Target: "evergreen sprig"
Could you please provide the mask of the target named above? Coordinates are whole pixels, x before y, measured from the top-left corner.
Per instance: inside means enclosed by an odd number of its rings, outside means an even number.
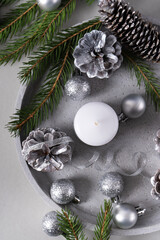
[[[137,79],[138,86],[140,86],[143,81],[144,83],[147,97],[151,100],[152,103],[154,103],[156,110],[160,110],[160,80],[158,77],[157,78],[153,69],[148,63],[136,56],[130,53],[127,53],[127,55],[124,51],[124,58],[125,62],[128,66],[132,73],[133,72],[134,72]]]
[[[78,217],[73,215],[70,210],[67,209],[63,210],[62,208],[62,211],[57,213],[57,217],[59,222],[60,229],[67,240],[85,240],[89,239],[85,236],[85,234],[83,230],[83,226],[81,222]],[[111,223],[112,219],[112,205],[110,201],[108,201],[104,200],[104,207],[101,206],[100,211],[97,217],[97,222],[94,233],[95,237],[94,236],[93,240],[109,240],[111,233],[112,227]]]
[[[50,69],[45,81],[42,85],[30,104],[26,106],[21,108],[21,110],[17,110],[16,114],[11,118],[11,122],[8,125],[9,131],[15,135],[15,136],[22,130],[28,135],[29,132],[40,124],[42,120],[44,120],[49,117],[49,114],[53,112],[53,110],[58,104],[63,94],[63,87],[71,73],[73,69],[73,58],[68,48],[63,58],[60,58],[59,61],[54,64]]]
[[[38,94],[37,93],[32,102],[27,106],[16,111],[16,112],[11,118],[11,120],[7,126],[12,135],[17,136],[23,130],[27,134],[37,126],[43,120],[49,117],[49,115],[58,104],[63,94],[63,87],[65,83],[71,74],[74,68],[72,53],[79,40],[85,33],[90,31],[101,26],[101,25],[98,19],[94,19],[63,31],[56,35],[53,41],[49,47],[47,44],[46,48],[41,48],[41,50],[37,52],[38,57],[34,57],[29,66],[25,70],[25,74],[32,68],[34,67],[34,71],[30,71],[32,72],[27,77],[23,75],[22,81],[28,83],[31,81],[38,79],[38,77],[43,76],[46,71],[46,69],[50,67],[48,75],[45,81],[42,85]],[[37,64],[37,66],[34,65]]]
[[[3,43],[8,39],[8,37],[12,38],[17,32],[21,31],[24,27],[28,25],[38,16],[42,13],[41,9],[39,7],[35,1],[36,0],[32,0],[25,3],[23,3],[17,6],[12,10],[8,13],[6,15],[3,20],[1,24],[0,33],[0,42]]]
[[[62,27],[63,23],[71,16],[75,8],[76,4],[76,0],[64,0],[62,4],[59,9],[51,12],[46,12],[37,18],[36,23],[35,23],[28,29],[17,39],[7,44],[6,48],[0,52],[0,64],[7,63],[10,61],[13,63],[18,60],[20,60],[24,53],[25,55],[29,54],[32,51],[35,46],[43,44],[47,41],[51,41],[55,33],[59,31],[60,27]]]
[[[10,5],[19,1],[21,0],[1,0],[0,2],[0,6],[5,6]]]
[[[112,227],[111,223],[112,217],[112,205],[110,201],[106,202],[108,201],[104,200],[104,208],[101,207],[100,211],[97,217],[97,224],[94,232],[95,236],[93,239],[94,240],[108,240],[110,237]]]
[[[68,240],[87,240],[83,231],[83,226],[81,222],[78,217],[73,215],[70,210],[63,210],[62,208],[62,211],[57,213],[57,217],[59,222],[60,229],[63,233],[64,237]]]

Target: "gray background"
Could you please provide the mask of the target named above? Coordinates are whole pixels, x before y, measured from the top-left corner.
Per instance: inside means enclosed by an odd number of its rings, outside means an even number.
[[[1,150],[0,185],[0,240],[6,240],[13,239],[11,240],[27,239],[34,240],[49,239],[49,237],[44,234],[41,229],[41,219],[47,212],[52,210],[33,189],[27,180],[19,163],[13,138],[11,138],[8,132],[3,126],[8,122],[10,116],[14,111],[15,102],[20,84],[18,79],[17,74],[22,63],[17,63],[13,66],[8,65],[6,66],[1,66],[0,71],[0,84],[1,82],[0,95],[1,100],[0,103],[1,114],[0,121],[1,144],[0,146]],[[150,1],[148,0],[130,0],[133,6],[147,16],[155,17],[160,19],[159,13],[160,11],[160,0],[154,0]],[[77,1],[79,6],[77,12],[75,12],[70,22],[73,24],[79,22],[92,16],[95,16],[97,11],[96,3],[90,7],[86,7],[83,1]],[[160,236],[159,232],[151,234],[129,238],[135,240],[142,239],[148,240],[151,238],[155,240],[158,240]],[[121,239],[126,240],[130,237],[118,237],[112,236],[111,240]],[[92,233],[88,233],[91,239]],[[64,238],[60,237],[56,238],[60,240]]]

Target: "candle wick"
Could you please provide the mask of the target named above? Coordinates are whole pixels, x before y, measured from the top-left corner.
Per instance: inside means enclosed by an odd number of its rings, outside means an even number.
[[[95,122],[95,125],[98,126],[98,122]]]

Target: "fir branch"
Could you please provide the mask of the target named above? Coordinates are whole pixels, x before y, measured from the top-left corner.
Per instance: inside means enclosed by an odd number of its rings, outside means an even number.
[[[131,53],[127,54],[125,52],[123,53],[125,61],[128,65],[130,70],[134,72],[137,79],[138,86],[140,86],[143,80],[145,86],[147,97],[150,98],[151,102],[154,103],[156,110],[160,110],[160,79],[158,79],[155,75],[154,71],[150,65],[143,60],[137,57],[132,55]]]
[[[71,45],[74,49],[75,48],[80,38],[82,38],[86,32],[89,32],[94,29],[99,29],[101,25],[101,23],[98,18],[97,18],[84,23],[83,23],[62,31],[57,34],[51,42],[47,43],[47,45],[41,48],[37,51],[33,57],[30,57],[30,61],[26,63],[23,64],[27,66],[28,67],[23,67],[22,70],[19,75],[22,83],[26,82],[28,83],[31,79],[34,80],[43,75],[45,70],[50,62],[58,61],[59,57],[66,47],[66,46],[71,39]],[[41,71],[38,70],[41,69]]]
[[[52,39],[54,35],[55,31],[58,32],[59,28],[64,24],[62,23],[69,19],[75,9],[76,5],[76,0],[66,0],[68,1],[63,1],[63,3],[58,9],[58,11],[54,11],[53,14],[51,14],[49,21],[50,22],[46,22],[46,27],[45,25],[44,30],[42,34],[41,39],[47,40],[48,41],[52,40]]]
[[[104,204],[104,209],[101,207],[100,211],[97,217],[97,224],[94,233],[95,237],[92,239],[97,240],[108,240],[110,237],[111,231],[112,225],[111,227],[112,213],[112,205],[110,201],[108,203],[105,199]]]
[[[5,6],[10,5],[19,1],[21,0],[1,0],[0,2],[0,6]]]
[[[15,136],[19,135],[20,131],[23,130],[26,134],[26,135],[33,129],[38,126],[39,122],[40,124],[42,120],[48,118],[50,112],[52,113],[55,106],[56,108],[63,94],[63,87],[71,73],[73,69],[73,59],[71,50],[68,49],[66,52],[65,57],[60,59],[50,70],[47,77],[45,82],[42,86],[39,91],[36,95],[31,103],[27,106],[16,112],[12,118],[11,116],[11,121],[7,126],[10,132]]]
[[[72,215],[70,210],[63,210],[62,208],[62,212],[58,212],[57,215],[57,216],[59,223],[60,228],[64,235],[67,240],[87,240],[83,231],[83,226],[81,222],[80,221],[77,216]]]
[[[17,32],[22,30],[23,28],[34,20],[36,16],[40,14],[42,12],[37,4],[34,0],[27,2],[19,5],[5,16],[2,23],[2,27],[0,30],[0,42],[3,43],[8,39],[8,37],[12,38]]]
[[[71,16],[75,8],[76,2],[76,0],[65,0],[67,1],[63,1],[63,3],[59,9],[59,11],[48,12],[41,15],[33,25],[23,33],[23,36],[8,44],[6,48],[0,52],[0,64],[7,63],[11,60],[13,64],[16,60],[20,60],[24,53],[25,55],[29,54],[32,51],[34,47],[41,43],[52,39],[54,35],[59,29],[62,26],[63,22]]]
[[[96,1],[94,0],[86,0],[86,2],[90,5],[94,2]]]
[[[49,13],[48,12],[44,14],[39,18],[41,19],[37,19],[36,27],[33,23],[33,25],[30,29],[30,36],[27,31],[22,38],[19,38],[12,42],[7,45],[6,49],[2,50],[1,49],[0,58],[0,65],[4,63],[6,64],[10,61],[12,60],[12,64],[13,63],[18,60],[19,62],[24,53],[25,55],[29,54],[31,52],[37,43],[38,39],[38,34],[43,24],[48,16]]]

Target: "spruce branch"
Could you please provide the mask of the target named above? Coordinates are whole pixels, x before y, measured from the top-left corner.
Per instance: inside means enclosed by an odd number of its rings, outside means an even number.
[[[40,45],[46,41],[51,40],[56,32],[57,32],[62,25],[72,14],[75,8],[76,2],[76,0],[65,0],[67,1],[63,1],[63,3],[59,9],[60,10],[53,11],[51,12],[43,13],[31,27],[24,32],[22,36],[15,40],[7,44],[7,47],[3,50],[1,51],[0,56],[0,64],[7,63],[10,61],[13,63],[18,60],[20,60],[24,53],[25,55],[29,54],[32,51],[35,46]]]
[[[92,239],[97,240],[108,240],[110,237],[112,227],[111,223],[112,219],[112,205],[110,201],[108,203],[105,199],[104,204],[104,208],[101,207],[100,211],[97,217],[97,225],[96,225],[94,233],[95,237]]]
[[[86,2],[90,5],[94,2],[96,1],[94,0],[86,0]]]
[[[36,94],[31,103],[20,110],[17,110],[17,111],[12,118],[11,116],[11,121],[7,126],[10,132],[15,136],[19,135],[20,131],[23,130],[25,131],[26,135],[37,126],[43,120],[49,117],[49,113],[53,112],[54,107],[58,107],[57,106],[63,94],[63,89],[64,85],[70,76],[73,69],[73,59],[71,50],[68,48],[64,57],[65,58],[62,58],[50,69],[48,74],[44,83],[41,87],[38,93]]]
[[[30,57],[30,61],[24,63],[25,67],[23,67],[21,72],[19,74],[20,79],[22,83],[26,83],[25,82],[29,83],[31,79],[35,80],[43,75],[45,70],[50,62],[58,61],[61,54],[65,49],[69,41],[71,40],[71,46],[74,48],[77,44],[80,38],[82,38],[86,32],[89,32],[94,29],[99,29],[101,25],[101,23],[98,18],[83,23],[67,29],[60,32],[54,37],[53,41],[49,42],[44,46],[40,48],[37,52],[35,52],[33,57]],[[38,70],[41,69],[41,71]]]
[[[0,3],[0,7],[3,6],[5,6],[10,5],[19,1],[21,0],[1,0]]]
[[[83,226],[81,222],[78,218],[77,216],[72,215],[71,211],[66,209],[67,210],[63,210],[62,208],[62,211],[57,213],[57,216],[59,223],[60,228],[64,235],[67,240],[87,240],[83,231]]]
[[[17,7],[7,14],[3,20],[1,29],[0,30],[0,42],[3,43],[8,39],[8,37],[12,38],[17,32],[22,30],[25,26],[31,23],[37,16],[41,14],[41,12],[42,12],[37,4],[34,0],[18,5]]]
[[[125,52],[123,53],[125,62],[128,64],[129,68],[133,73],[133,70],[137,79],[138,86],[140,86],[143,80],[145,86],[146,92],[147,97],[151,100],[152,103],[154,103],[156,110],[160,110],[160,79],[157,78],[152,68],[148,63],[134,55],[134,57],[131,53],[127,54]]]

